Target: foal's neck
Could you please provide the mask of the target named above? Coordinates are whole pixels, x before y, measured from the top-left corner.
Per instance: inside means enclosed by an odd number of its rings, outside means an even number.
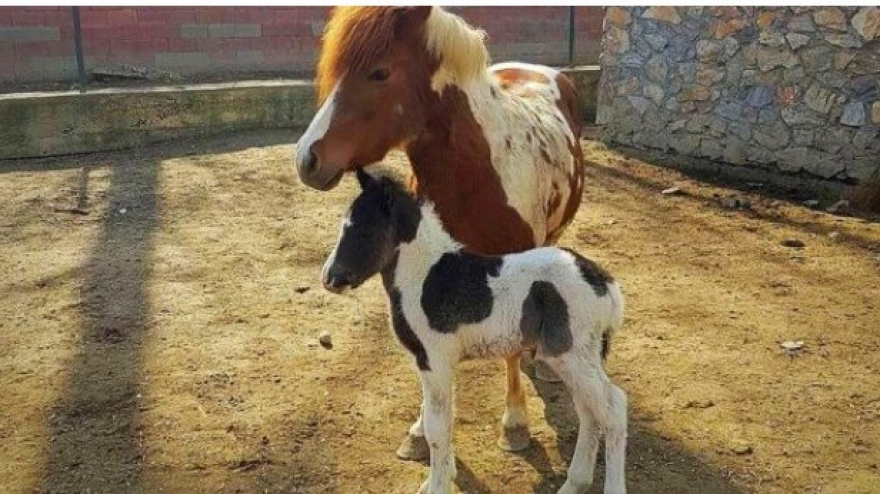
[[[458,251],[462,247],[445,230],[431,203],[421,205],[421,218],[414,238],[408,242],[401,242],[396,248],[396,253],[389,266],[382,270],[382,274],[386,289],[390,289],[390,285],[397,287],[404,287],[411,284],[421,284],[430,269],[440,257],[447,253]]]

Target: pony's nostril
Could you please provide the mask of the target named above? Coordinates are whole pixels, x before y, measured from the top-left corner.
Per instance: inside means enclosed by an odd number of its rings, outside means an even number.
[[[303,166],[304,170],[308,172],[312,172],[316,169],[318,161],[317,155],[315,153],[313,149],[309,149],[304,161]]]

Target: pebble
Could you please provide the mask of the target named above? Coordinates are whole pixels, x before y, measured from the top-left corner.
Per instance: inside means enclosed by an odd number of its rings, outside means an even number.
[[[828,233],[828,237],[832,240],[836,240],[840,237],[840,233],[835,231],[834,232],[830,232]]]
[[[817,200],[804,200],[802,204],[807,207],[811,208],[815,208],[819,206],[819,201]]]
[[[707,399],[705,400],[689,400],[684,406],[684,408],[694,408],[705,409],[713,407],[715,404],[711,399]]]
[[[744,444],[737,444],[731,447],[732,452],[738,455],[745,455],[750,454],[754,451],[751,445],[743,443]]]
[[[726,209],[750,209],[751,205],[749,201],[743,199],[735,198],[721,198],[721,205]]]
[[[784,350],[786,354],[791,355],[797,354],[803,350],[805,345],[803,341],[796,341],[788,340],[780,343],[780,347]]]
[[[666,195],[677,195],[682,193],[681,189],[678,187],[669,187],[671,188],[664,189],[661,193],[661,194]]]
[[[825,209],[826,211],[833,214],[846,212],[850,205],[848,200],[841,200]]]
[[[805,247],[805,243],[799,239],[791,238],[786,238],[780,242],[781,246],[796,248],[801,248]]]
[[[324,330],[319,336],[319,341],[321,345],[325,348],[330,349],[333,345],[332,341],[332,337],[330,333]]]

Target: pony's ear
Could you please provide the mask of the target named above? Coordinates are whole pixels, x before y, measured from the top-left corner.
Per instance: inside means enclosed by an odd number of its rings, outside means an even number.
[[[375,184],[376,180],[368,173],[361,168],[357,168],[356,172],[356,176],[362,190],[365,190],[374,184]]]

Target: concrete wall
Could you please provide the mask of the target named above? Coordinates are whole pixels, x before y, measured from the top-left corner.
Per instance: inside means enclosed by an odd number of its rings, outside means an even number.
[[[604,141],[641,147],[675,151],[682,154],[787,173],[804,173],[828,179],[860,181],[880,172],[880,9],[873,7],[771,7],[628,7],[608,9],[603,37],[602,72],[598,98],[598,118]]]
[[[86,93],[64,92],[0,95],[0,159],[19,158],[113,150],[176,138],[262,128],[301,128],[308,125],[315,112],[313,85],[305,81],[257,81],[176,87],[97,90]]]
[[[292,75],[310,74],[315,64],[320,38],[329,9],[325,7],[83,7],[81,11],[83,46],[87,68],[131,65],[163,70],[185,75],[269,72]],[[73,80],[76,76],[71,9],[67,7],[0,7],[0,82],[16,82]],[[490,52],[498,61],[510,59],[560,65],[568,62],[568,9],[564,7],[458,7],[450,9],[488,32]],[[576,7],[577,32],[576,63],[597,63],[604,9],[599,7]]]

